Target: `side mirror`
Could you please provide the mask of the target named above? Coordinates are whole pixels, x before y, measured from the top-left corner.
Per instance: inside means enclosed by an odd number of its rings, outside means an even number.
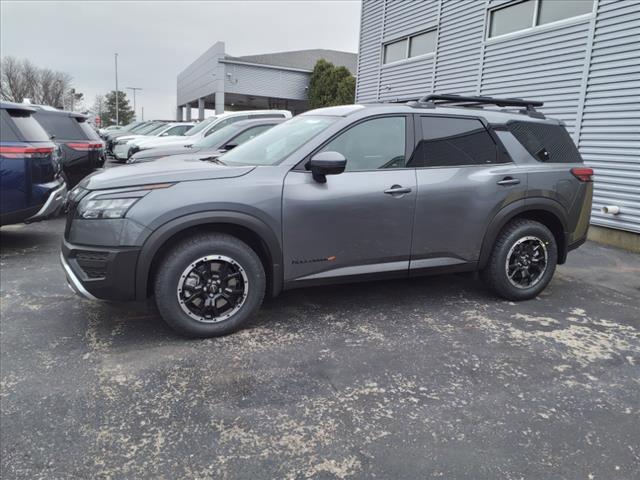
[[[317,183],[326,183],[326,175],[335,175],[343,173],[346,167],[347,160],[345,158],[341,153],[333,151],[319,152],[311,158],[305,167],[312,172],[313,178]]]

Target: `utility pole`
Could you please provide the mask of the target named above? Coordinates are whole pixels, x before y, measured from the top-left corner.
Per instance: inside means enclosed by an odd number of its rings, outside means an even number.
[[[140,87],[127,87],[125,88],[133,91],[133,103],[134,117],[138,118],[137,117],[136,110],[136,91],[141,90],[143,89]]]
[[[116,99],[115,97],[116,107],[116,125],[119,125],[119,105],[118,84],[118,69],[117,71],[118,63],[117,64],[118,57],[118,53],[115,53],[115,84],[116,92],[115,90]]]
[[[141,121],[144,121],[144,108],[142,105],[141,110]]]

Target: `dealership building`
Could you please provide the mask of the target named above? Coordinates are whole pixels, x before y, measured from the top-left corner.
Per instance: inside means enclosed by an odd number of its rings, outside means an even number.
[[[596,174],[592,218],[592,224],[608,229],[593,229],[595,235],[623,236],[622,244],[638,244],[640,229],[640,0],[428,0],[417,2],[390,0],[364,0],[362,6],[356,97],[358,102],[413,99],[432,92],[503,97],[521,97],[544,101],[542,112],[565,122],[586,163],[594,168]],[[618,214],[603,213],[604,206],[618,207]]]
[[[337,66],[344,66],[354,75],[357,67],[357,54],[333,50],[313,49],[234,57],[226,54],[224,42],[217,42],[178,75],[177,82],[177,120],[191,120],[192,108],[198,108],[198,119],[204,119],[205,109],[210,109],[220,113],[226,109],[242,110],[247,109],[286,109],[298,114],[308,109],[308,85],[310,76],[317,61],[323,58]]]

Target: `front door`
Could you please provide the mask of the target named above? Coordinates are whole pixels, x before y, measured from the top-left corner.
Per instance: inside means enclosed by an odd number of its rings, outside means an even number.
[[[386,116],[366,120],[348,128],[318,151],[339,151],[347,160],[346,170],[341,174],[327,176],[327,183],[317,183],[307,171],[292,170],[285,179],[283,197],[283,234],[285,282],[289,284],[306,281],[322,281],[328,279],[352,279],[379,275],[406,276],[408,272],[412,226],[416,196],[415,169],[405,169],[405,160],[408,156],[407,123],[411,120],[404,116]]]

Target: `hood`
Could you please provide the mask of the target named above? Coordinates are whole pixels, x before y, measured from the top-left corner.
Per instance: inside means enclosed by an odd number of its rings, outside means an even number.
[[[163,165],[167,165],[166,161],[180,161],[190,163],[208,163],[205,159],[213,158],[217,158],[223,155],[226,151],[215,149],[196,149],[198,150],[187,152],[188,153],[182,152],[180,154],[158,158],[157,161],[162,161]]]
[[[202,149],[194,147],[189,148],[185,146],[169,146],[165,147],[155,147],[142,150],[134,154],[132,157],[137,160],[142,160],[150,158],[156,158],[187,154],[192,154],[197,153]]]
[[[226,166],[214,163],[201,161],[197,159],[175,159],[171,157],[159,165],[155,162],[151,162],[114,167],[91,174],[80,183],[81,187],[92,190],[101,189],[122,188],[150,184],[228,178],[239,177],[252,171],[256,166]]]

